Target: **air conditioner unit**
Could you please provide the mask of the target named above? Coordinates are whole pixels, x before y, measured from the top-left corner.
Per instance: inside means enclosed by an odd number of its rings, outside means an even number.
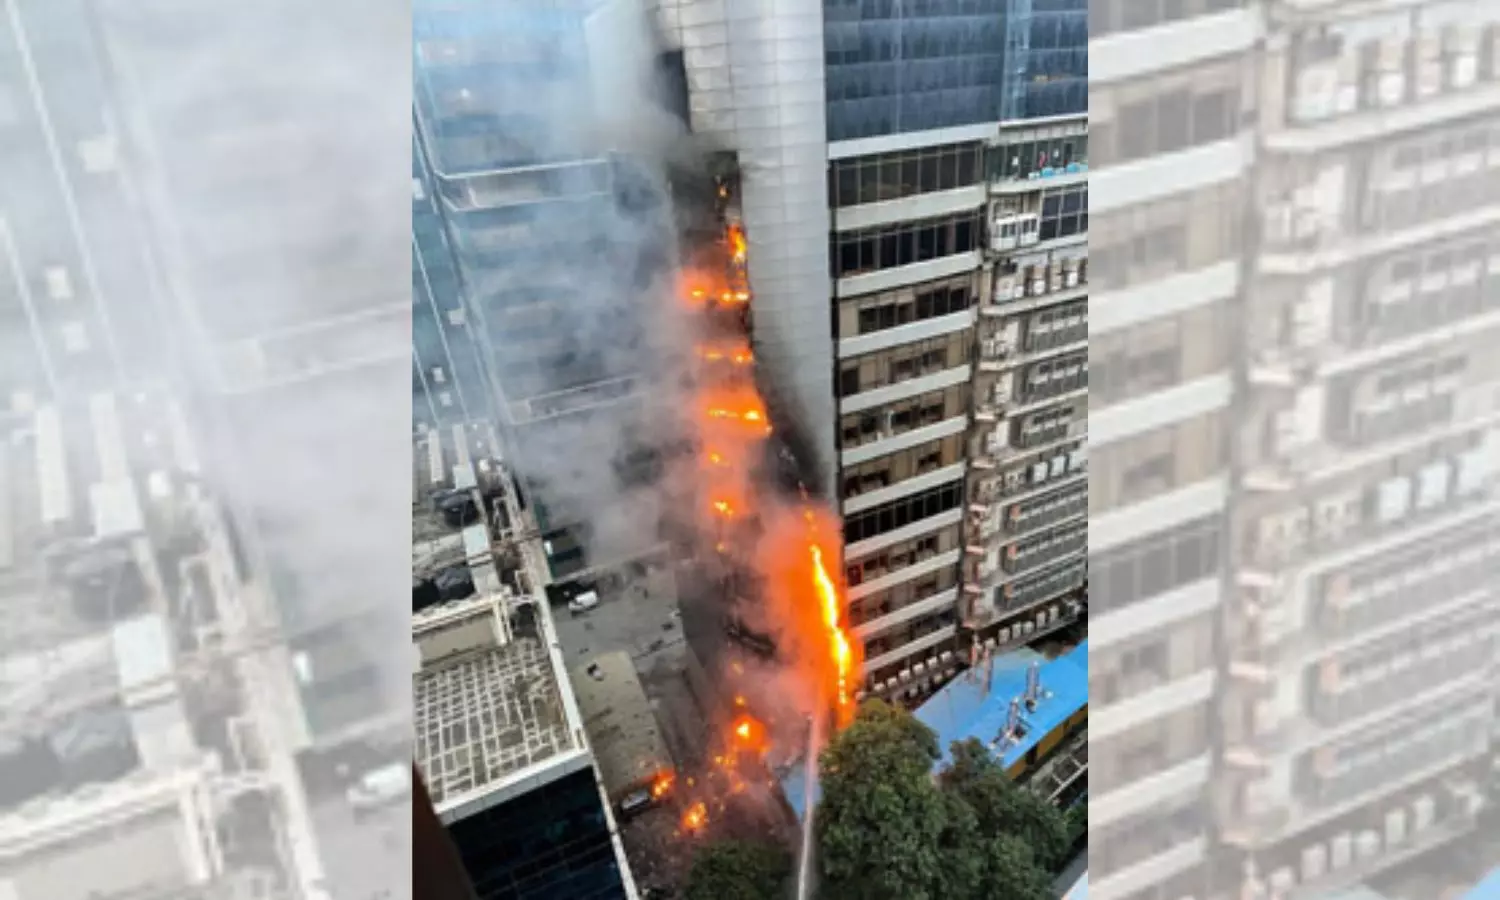
[[[1383,107],[1392,107],[1398,105],[1404,100],[1406,89],[1406,74],[1401,71],[1384,71],[1377,77],[1376,92],[1376,99],[1378,104]]]
[[[1327,849],[1325,845],[1318,843],[1306,847],[1301,853],[1301,868],[1303,879],[1307,881],[1312,881],[1320,878],[1327,872]]]
[[[1444,84],[1444,76],[1440,41],[1434,35],[1425,35],[1417,41],[1417,64],[1416,93],[1419,98],[1427,98],[1442,91]]]
[[[1333,114],[1337,88],[1338,74],[1335,66],[1325,64],[1308,66],[1296,75],[1291,116],[1296,121],[1308,122],[1321,120]]]
[[[991,402],[994,406],[1003,408],[1006,404],[1010,395],[1013,383],[1010,376],[1006,375],[996,381],[991,390]]]
[[[74,295],[73,289],[68,270],[61,266],[49,266],[45,271],[44,275],[48,296],[55,300],[70,300]]]

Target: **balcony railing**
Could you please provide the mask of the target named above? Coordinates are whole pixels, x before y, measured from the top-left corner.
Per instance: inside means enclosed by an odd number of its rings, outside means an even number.
[[[1392,577],[1387,585],[1363,589],[1368,595],[1356,603],[1341,594],[1324,600],[1319,607],[1314,623],[1315,630],[1325,639],[1340,639],[1350,637],[1382,625],[1407,618],[1419,611],[1413,609],[1410,583],[1421,584],[1429,596],[1456,600],[1467,595],[1482,599],[1476,592],[1489,586],[1494,564],[1493,552],[1486,549],[1470,558],[1447,554],[1433,557],[1430,562],[1414,561],[1409,569],[1410,579]]]
[[[1486,635],[1461,647],[1401,668],[1393,668],[1387,676],[1373,682],[1332,692],[1317,691],[1310,696],[1309,713],[1322,725],[1331,727],[1359,718],[1384,707],[1393,705],[1411,696],[1414,685],[1431,686],[1466,677],[1486,667],[1493,652],[1494,640]]]
[[[1442,729],[1428,728],[1416,739],[1395,747],[1387,747],[1379,757],[1364,765],[1350,768],[1332,776],[1314,776],[1308,786],[1308,797],[1312,805],[1319,807],[1337,806],[1370,794],[1373,785],[1402,783],[1409,780],[1414,772],[1438,770],[1453,765],[1482,751],[1488,740],[1484,719],[1471,719],[1454,727]]]
[[[1416,434],[1451,421],[1455,407],[1455,397],[1449,392],[1378,413],[1366,412],[1358,415],[1342,429],[1342,436],[1351,446],[1364,447]]]
[[[1484,56],[1479,44],[1489,42],[1476,31],[1476,41],[1465,53],[1452,52],[1423,61],[1419,56],[1420,38],[1382,48],[1384,65],[1364,66],[1360,58],[1361,48],[1351,45],[1345,46],[1342,58],[1320,64],[1336,71],[1351,71],[1349,75],[1330,83],[1322,78],[1304,82],[1320,84],[1320,89],[1292,89],[1287,97],[1288,121],[1292,126],[1313,126],[1363,114],[1383,113],[1447,96],[1459,95],[1483,88],[1500,74],[1500,62],[1491,61],[1488,73],[1482,72]],[[1306,66],[1299,66],[1287,84],[1303,85]]]
[[[1087,547],[1087,532],[1086,527],[1071,528],[1042,540],[1031,542],[1004,556],[1002,566],[1008,573],[1015,574],[1030,571],[1054,561],[1079,552]]]
[[[1008,532],[1017,534],[1052,524],[1085,512],[1087,508],[1087,495],[1085,491],[1066,492],[1062,494],[1012,506],[1006,516],[1005,527]]]
[[[1500,286],[1482,287],[1479,279],[1475,279],[1470,290],[1451,289],[1435,293],[1412,291],[1410,299],[1383,303],[1370,302],[1362,311],[1367,323],[1353,331],[1353,343],[1356,348],[1375,346],[1391,341],[1436,330],[1500,307]]]
[[[996,598],[996,612],[1001,615],[1025,609],[1042,600],[1081,588],[1086,581],[1088,574],[1086,564],[1063,566],[1057,570],[1035,578],[1002,586]]]
[[[1051,755],[1031,777],[1027,784],[1028,788],[1052,803],[1057,803],[1066,796],[1075,785],[1087,779],[1088,767],[1088,752],[1087,729],[1085,728],[1071,738]]]
[[[1059,329],[1052,329],[1041,331],[1034,330],[1028,333],[1022,343],[1023,351],[1028,353],[1044,351],[1084,341],[1088,339],[1088,324],[1085,317],[1081,324]]]
[[[1398,532],[1406,531],[1432,521],[1454,516],[1468,509],[1474,509],[1490,502],[1487,493],[1476,492],[1452,497],[1442,504],[1421,509],[1389,522],[1367,521],[1347,524],[1337,529],[1301,529],[1295,536],[1270,543],[1257,543],[1248,554],[1251,565],[1263,569],[1275,569],[1293,565],[1327,555]]]
[[[1016,391],[1015,402],[1022,405],[1036,402],[1088,387],[1088,372],[1084,370],[1076,374],[1050,378],[1043,382],[1035,381],[1026,382]]]
[[[1023,449],[1038,447],[1067,437],[1072,427],[1072,423],[1062,422],[1056,424],[1030,429],[1022,429],[1016,437],[1014,442],[1015,446]]]
[[[1024,271],[998,275],[990,299],[989,310],[1003,313],[1006,307],[1015,305],[1027,300],[1039,299],[1088,287],[1087,260],[1080,260],[1077,269],[1052,272],[1036,277],[1029,277]]]

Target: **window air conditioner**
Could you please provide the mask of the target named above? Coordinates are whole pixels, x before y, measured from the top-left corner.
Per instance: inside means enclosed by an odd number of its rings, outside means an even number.
[[[1441,48],[1439,40],[1436,36],[1428,34],[1417,40],[1417,97],[1422,98],[1433,96],[1442,90],[1444,81]]]

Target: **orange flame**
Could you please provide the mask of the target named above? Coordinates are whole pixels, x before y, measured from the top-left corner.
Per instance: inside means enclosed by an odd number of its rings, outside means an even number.
[[[657,776],[650,789],[651,795],[654,800],[659,800],[671,790],[674,785],[675,777],[672,772],[662,772]]]
[[[722,362],[727,361],[739,366],[745,366],[751,364],[754,360],[753,354],[743,342],[726,344],[703,346],[698,348],[698,356],[706,362]]]
[[[693,832],[700,831],[707,821],[707,812],[706,805],[700,801],[695,803],[687,809],[683,816],[682,823],[684,829]]]
[[[836,681],[837,710],[840,724],[846,724],[851,704],[849,685],[853,663],[853,654],[848,637],[841,623],[841,600],[834,582],[824,564],[822,548],[813,542],[809,547],[812,559],[814,584],[818,597],[824,625],[829,635],[830,648]]]
[[[738,744],[743,748],[758,750],[764,749],[766,742],[765,727],[756,719],[747,713],[742,713],[733,720],[732,729]]]
[[[734,263],[743,265],[747,257],[747,242],[742,226],[737,223],[733,223],[728,226],[728,237]]]

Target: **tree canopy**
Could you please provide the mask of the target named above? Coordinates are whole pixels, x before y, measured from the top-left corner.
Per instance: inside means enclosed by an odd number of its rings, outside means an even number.
[[[879,701],[862,705],[854,722],[831,742],[820,758],[821,799],[815,817],[821,895],[832,900],[864,898],[875,900],[935,900],[948,863],[945,846],[953,820],[944,797],[936,789],[930,777],[932,765],[939,757],[936,735],[905,713]]]
[[[1053,872],[1065,863],[1071,838],[1068,819],[1048,802],[1014,784],[991,754],[975,740],[953,746],[951,763],[934,779],[932,769],[940,758],[936,735],[906,712],[876,700],[862,705],[853,723],[831,741],[820,759],[822,799],[814,818],[818,848],[819,896],[831,900],[990,900],[1049,900]]]
[[[980,832],[987,835],[1014,835],[1023,838],[1035,856],[1037,865],[1048,871],[1058,870],[1066,863],[1071,842],[1065,815],[1045,799],[1015,784],[988,750],[976,739],[952,745],[950,765],[940,774],[940,781],[945,789],[965,799],[977,815]]]
[[[792,867],[790,854],[780,847],[768,844],[739,841],[722,841],[704,846],[694,857],[683,896],[687,900],[771,900],[786,893]]]

